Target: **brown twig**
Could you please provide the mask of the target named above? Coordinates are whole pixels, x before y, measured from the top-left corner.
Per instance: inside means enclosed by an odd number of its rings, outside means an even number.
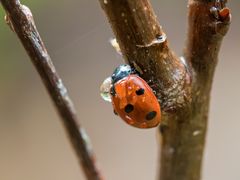
[[[43,43],[37,30],[30,10],[25,6],[21,4],[19,0],[1,0],[2,5],[7,13],[7,19],[11,29],[15,31],[22,43],[29,56],[42,79],[60,115],[68,135],[74,148],[78,158],[81,164],[87,179],[92,180],[101,180],[103,179],[98,168],[97,168],[94,155],[90,146],[90,143],[84,130],[78,123],[76,114],[75,109],[70,99],[66,89],[62,81],[57,73],[55,68],[52,63],[51,59]]]
[[[230,21],[230,15],[229,10],[225,8],[226,1],[221,0],[189,0],[189,28],[187,44],[184,58],[177,58],[169,47],[163,31],[157,20],[149,1],[147,0],[99,0],[106,14],[114,32],[126,62],[133,66],[142,73],[141,75],[149,84],[156,93],[162,107],[163,119],[159,129],[162,136],[160,143],[161,147],[160,174],[158,179],[165,180],[199,180],[201,177],[201,168],[207,125],[208,114],[211,86],[218,53],[223,36],[226,34]]]

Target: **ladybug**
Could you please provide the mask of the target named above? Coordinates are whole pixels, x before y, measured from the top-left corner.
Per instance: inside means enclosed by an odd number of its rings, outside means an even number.
[[[160,123],[161,119],[161,112],[159,103],[150,86],[140,77],[134,72],[129,65],[121,65],[116,68],[111,77],[111,85],[110,89],[111,99],[115,114],[120,116],[125,122],[132,126],[139,128],[149,128],[156,127]]]

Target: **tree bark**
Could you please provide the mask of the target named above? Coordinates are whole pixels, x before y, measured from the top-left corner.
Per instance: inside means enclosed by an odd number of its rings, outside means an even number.
[[[6,12],[6,20],[10,27],[18,36],[21,42],[35,67],[44,83],[44,84],[56,107],[65,128],[73,147],[87,179],[92,180],[101,180],[103,179],[99,170],[96,164],[96,160],[91,147],[90,142],[84,129],[80,126],[75,110],[74,106],[61,79],[58,74],[44,45],[38,32],[33,19],[31,11],[25,6],[21,4],[19,0],[1,0],[2,5]]]
[[[117,39],[126,62],[140,72],[141,77],[145,79],[155,92],[161,106],[162,114],[162,122],[158,129],[161,134],[160,169],[159,180],[200,180],[201,176],[201,169],[208,117],[210,94],[214,72],[218,58],[218,54],[222,40],[228,29],[230,23],[231,17],[229,9],[225,7],[226,0],[188,0],[189,12],[189,27],[186,47],[184,51],[184,57],[178,58],[169,47],[167,38],[158,21],[148,0],[99,0],[108,18]],[[92,180],[99,180],[103,179],[95,163],[95,157],[90,147],[84,131],[78,122],[74,107],[60,78],[57,73],[55,68],[35,26],[31,12],[26,6],[20,4],[19,0],[1,0],[2,5],[6,11],[7,15],[6,19],[11,28],[18,36],[36,68],[44,83],[52,99],[56,106],[76,153],[78,158],[81,163],[87,179]]]
[[[230,16],[229,9],[225,7],[226,1],[214,0],[188,0],[189,12],[189,27],[186,47],[184,53],[184,57],[178,58],[168,46],[168,42],[164,33],[148,0],[99,0],[101,5],[107,16],[114,33],[119,44],[125,61],[142,73],[141,77],[146,80],[151,87],[155,91],[160,103],[163,115],[161,124],[158,129],[161,134],[160,169],[159,180],[200,180],[201,176],[201,169],[207,126],[211,86],[214,72],[217,62],[217,58],[221,42],[228,29],[230,22]]]

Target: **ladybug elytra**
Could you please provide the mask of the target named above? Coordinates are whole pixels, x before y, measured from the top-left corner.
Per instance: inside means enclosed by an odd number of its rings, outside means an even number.
[[[134,72],[129,65],[121,65],[116,68],[111,77],[111,87],[107,90],[111,92],[110,93],[111,100],[114,110],[115,114],[119,115],[125,122],[132,126],[140,128],[149,128],[156,127],[160,123],[161,119],[161,115],[160,106],[157,99],[152,90],[150,86],[140,77],[136,74]],[[110,79],[108,77],[108,84]]]

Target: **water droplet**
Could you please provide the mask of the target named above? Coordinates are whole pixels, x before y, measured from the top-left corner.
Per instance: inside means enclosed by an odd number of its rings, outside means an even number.
[[[210,13],[217,19],[219,19],[219,13],[217,8],[215,7],[211,7],[210,9]]]
[[[100,94],[102,98],[106,101],[111,102],[111,96],[110,92],[112,81],[111,77],[109,77],[105,79],[100,87]]]
[[[156,39],[152,40],[149,44],[141,45],[135,45],[138,47],[148,47],[159,44],[164,43],[167,39],[167,38],[166,34],[164,34],[157,36]],[[144,34],[144,29],[143,32]]]
[[[197,130],[193,132],[193,136],[197,136],[197,135],[201,134],[201,131],[199,130]]]
[[[120,47],[116,39],[117,38],[111,38],[110,41],[110,43],[117,52],[118,54],[122,55]]]
[[[143,128],[147,128],[147,124],[148,123],[144,122],[140,124],[139,127]]]
[[[127,120],[126,122],[131,125],[135,124],[134,123],[134,120],[132,119],[127,115],[125,116]]]
[[[6,14],[4,18],[4,19],[6,23],[14,33],[15,31],[13,25],[8,14]]]

